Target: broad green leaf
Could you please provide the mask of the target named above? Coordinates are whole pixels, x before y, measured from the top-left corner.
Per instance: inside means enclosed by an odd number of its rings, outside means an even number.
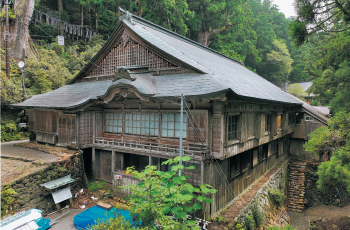
[[[184,168],[190,170],[195,169],[195,166],[189,166]]]
[[[211,199],[208,199],[208,198],[204,200],[206,203],[210,203],[214,200]]]
[[[182,156],[182,161],[190,161],[191,159],[191,157],[189,156],[184,156],[183,158]]]
[[[199,210],[197,209],[202,209],[202,207],[199,203],[195,203],[192,208],[195,210],[193,211]]]
[[[202,195],[198,197],[197,196],[197,200],[201,202],[205,199],[207,198],[203,195]]]

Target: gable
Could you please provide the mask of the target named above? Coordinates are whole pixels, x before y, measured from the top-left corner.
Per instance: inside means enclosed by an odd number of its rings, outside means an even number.
[[[86,76],[103,76],[112,75],[116,72],[116,68],[126,66],[147,66],[149,71],[157,71],[177,69],[180,67],[177,65],[163,57],[162,57],[151,50],[135,38],[125,29],[122,34],[119,38],[115,43],[108,53]]]

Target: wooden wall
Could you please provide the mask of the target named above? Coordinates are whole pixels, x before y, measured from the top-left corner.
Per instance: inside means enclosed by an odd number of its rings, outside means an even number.
[[[213,202],[205,205],[208,206],[202,209],[207,211],[201,214],[206,218],[224,208],[235,197],[240,194],[246,189],[254,182],[258,179],[266,172],[273,168],[278,162],[282,162],[288,158],[288,154],[283,154],[282,156],[278,157],[276,153],[268,158],[260,162],[255,166],[248,169],[237,176],[231,179],[228,178],[229,166],[229,158],[221,161],[218,160],[218,165],[216,161],[212,162],[206,162],[204,170],[206,172],[204,178],[204,183],[212,185],[216,189],[218,190],[217,193],[212,195]],[[226,180],[218,170],[222,170],[226,175]]]
[[[79,145],[82,146],[92,146],[93,142],[93,138],[94,136],[98,137],[102,137],[103,133],[102,131],[103,129],[103,123],[102,112],[100,111],[87,111],[85,112],[81,112],[79,115]]]
[[[58,116],[58,144],[62,146],[75,145],[76,145],[76,115],[74,114],[63,114],[59,113]]]
[[[30,141],[36,141],[37,133],[40,133],[40,140],[44,141],[49,139],[52,140],[52,136],[57,136],[57,145],[61,146],[76,145],[76,114],[63,114],[59,111],[45,110],[40,110],[30,109],[28,114],[29,118],[29,129],[31,133]],[[47,143],[55,144],[55,142],[51,141]],[[45,138],[45,135],[50,136],[50,138]]]

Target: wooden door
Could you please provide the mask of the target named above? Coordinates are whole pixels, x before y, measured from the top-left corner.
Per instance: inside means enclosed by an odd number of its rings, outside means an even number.
[[[99,167],[100,167],[99,171],[100,171],[100,179],[104,181],[112,183],[112,153],[109,151],[99,151],[100,157],[99,156],[100,162]]]

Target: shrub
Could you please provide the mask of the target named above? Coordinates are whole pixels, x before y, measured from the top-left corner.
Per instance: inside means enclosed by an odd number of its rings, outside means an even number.
[[[286,196],[282,191],[274,189],[269,189],[271,190],[268,190],[269,197],[272,202],[275,206],[280,206],[284,204],[286,200]]]
[[[256,223],[255,223],[253,215],[244,215],[245,225],[246,226],[248,230],[254,230],[255,228]]]
[[[331,158],[329,162],[323,162],[319,165],[317,175],[318,173],[319,179],[317,182],[317,187],[320,191],[325,193],[329,191],[333,187],[340,187],[345,188],[350,195],[350,142],[348,142],[346,146],[341,149],[336,150]]]
[[[261,226],[262,223],[265,219],[265,217],[262,211],[260,211],[259,207],[255,204],[252,209],[252,214],[257,228]]]
[[[185,167],[182,165],[177,165],[181,157],[175,157],[177,158],[166,160],[168,161],[161,163],[172,165],[171,171],[165,172],[157,171],[157,166],[146,166],[145,170],[140,172],[137,171],[132,167],[127,168],[127,174],[132,174],[140,182],[136,185],[128,185],[121,188],[126,189],[130,189],[131,193],[129,203],[131,205],[131,215],[134,215],[135,220],[141,220],[143,226],[151,227],[157,218],[164,229],[188,229],[188,224],[193,229],[199,229],[196,225],[197,222],[193,220],[187,220],[187,215],[192,213],[197,210],[203,208],[197,201],[192,205],[193,198],[194,199],[200,202],[210,203],[213,201],[206,197],[217,191],[207,184],[194,187],[185,181],[190,177],[183,175],[179,176],[177,171],[185,169],[189,170],[194,168],[194,166]],[[184,156],[181,161],[188,161],[192,158],[188,156]],[[174,214],[174,219],[170,218]]]
[[[116,218],[110,218],[106,220],[101,220],[95,221],[95,224],[91,226],[90,226],[86,229],[93,230],[117,230],[115,229],[122,230],[134,230],[138,229],[142,230],[142,228],[137,228],[133,226],[131,226],[131,224],[121,216],[117,216],[117,213],[115,217]]]
[[[235,228],[233,229],[236,230],[246,230],[242,227],[244,226],[238,221],[236,224]]]
[[[14,195],[17,193],[8,185],[7,185],[2,188],[1,197],[1,214],[2,218],[6,213],[6,209],[7,210],[13,205],[15,200]]]

